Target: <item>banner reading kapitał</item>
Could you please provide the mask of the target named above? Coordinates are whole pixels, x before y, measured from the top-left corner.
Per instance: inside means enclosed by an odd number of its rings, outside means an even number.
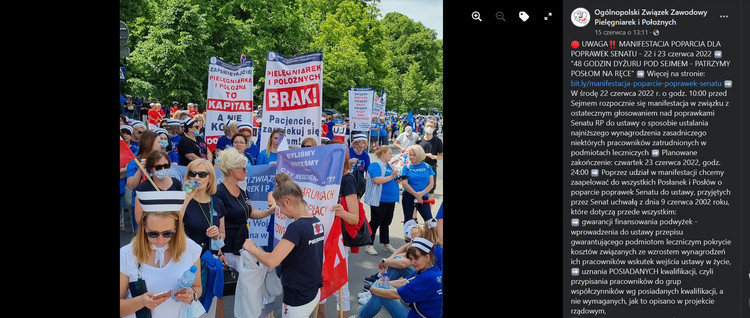
[[[243,122],[252,123],[253,101],[253,60],[248,60],[239,65],[229,64],[216,57],[210,57],[208,83],[205,134],[209,150],[214,152],[218,138],[224,135],[224,126],[232,120]]]

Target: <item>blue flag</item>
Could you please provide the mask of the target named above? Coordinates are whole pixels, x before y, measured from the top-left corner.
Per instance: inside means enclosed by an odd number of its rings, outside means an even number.
[[[407,120],[409,124],[413,129],[414,127],[414,121],[413,112],[414,111],[410,110],[407,116]]]

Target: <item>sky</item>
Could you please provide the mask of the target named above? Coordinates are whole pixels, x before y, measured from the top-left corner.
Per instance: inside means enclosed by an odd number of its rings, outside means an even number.
[[[437,39],[443,39],[443,0],[380,0],[379,7],[382,17],[391,12],[398,12],[403,14],[415,21],[420,22],[428,28],[435,30],[437,34]]]

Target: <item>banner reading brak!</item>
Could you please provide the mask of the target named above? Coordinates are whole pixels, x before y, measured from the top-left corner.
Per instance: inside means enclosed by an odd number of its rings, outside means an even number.
[[[373,97],[374,91],[372,87],[367,87],[363,88],[349,88],[349,116],[351,128],[352,131],[363,131],[367,132],[368,137],[372,119]]]
[[[287,173],[300,187],[309,212],[321,220],[324,226],[325,244],[323,270],[324,285],[321,291],[321,300],[329,296],[334,290],[338,290],[347,280],[346,261],[347,253],[343,245],[340,220],[331,209],[338,201],[339,192],[343,170],[344,160],[347,149],[344,144],[331,144],[319,146],[287,150],[278,152],[278,173]],[[275,216],[274,235],[274,247],[282,237],[287,226],[291,221],[282,214],[277,212]]]
[[[273,128],[283,128],[287,143],[291,146],[300,146],[303,139],[312,136],[320,145],[321,129],[320,120],[322,116],[323,52],[313,52],[288,58],[274,52],[268,52],[265,75],[264,106],[262,126],[262,137],[270,136]],[[259,145],[261,150],[266,149],[267,143],[263,142]]]
[[[239,65],[229,64],[218,58],[211,56],[209,65],[205,135],[209,150],[214,152],[218,138],[224,135],[224,126],[232,120],[250,123],[252,122],[253,100],[253,60],[248,60]]]

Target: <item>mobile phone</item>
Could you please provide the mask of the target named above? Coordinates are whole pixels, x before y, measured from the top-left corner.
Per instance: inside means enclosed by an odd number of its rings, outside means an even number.
[[[404,180],[409,178],[409,176],[407,175],[403,175],[396,177],[400,180]]]
[[[161,292],[153,295],[153,299],[159,299],[168,297],[171,295],[171,291],[170,290],[166,290],[168,291]]]

